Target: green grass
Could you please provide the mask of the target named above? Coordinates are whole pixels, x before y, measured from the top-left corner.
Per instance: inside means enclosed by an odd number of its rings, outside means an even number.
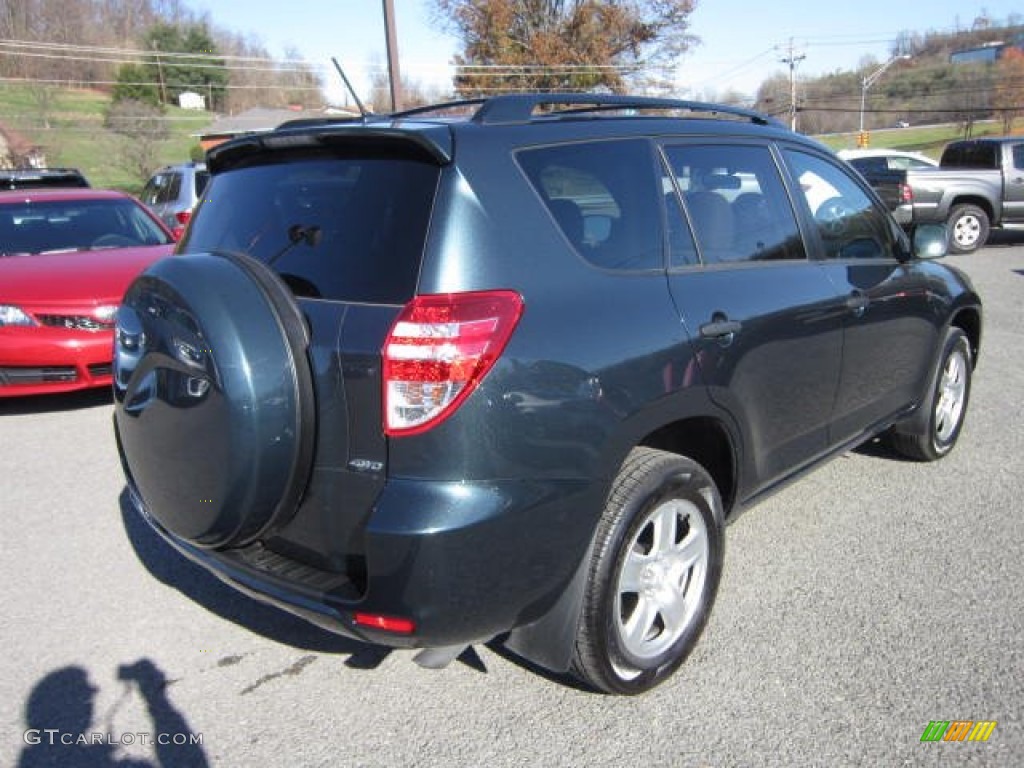
[[[871,131],[869,135],[869,146],[873,148],[889,148],[921,152],[938,160],[944,147],[951,141],[963,138],[963,132],[961,126],[949,125],[886,129]],[[824,144],[834,150],[857,147],[857,132],[816,137]],[[975,124],[971,137],[977,138],[990,135],[1002,135],[1002,124],[997,121],[983,121]],[[1015,124],[1014,129],[1019,130],[1020,126]]]
[[[27,85],[0,85],[0,120],[29,140],[45,148],[48,165],[79,168],[94,186],[120,189],[133,193],[139,193],[145,180],[119,163],[117,147],[125,138],[103,128],[104,114],[110,103],[109,95],[93,90],[55,89],[45,113]],[[212,113],[190,111],[168,106],[165,113],[170,136],[159,144],[156,165],[189,161],[191,148],[198,142],[193,135],[207,126],[216,118]]]

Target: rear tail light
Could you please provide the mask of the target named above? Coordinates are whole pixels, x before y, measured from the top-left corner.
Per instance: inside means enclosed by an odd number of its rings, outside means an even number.
[[[384,430],[390,436],[408,435],[425,431],[446,418],[468,397],[502,353],[523,311],[522,297],[511,290],[416,296],[402,311],[392,327],[383,348]]]
[[[175,213],[175,218],[179,224],[183,227],[188,224],[192,214],[191,210],[184,210]]]

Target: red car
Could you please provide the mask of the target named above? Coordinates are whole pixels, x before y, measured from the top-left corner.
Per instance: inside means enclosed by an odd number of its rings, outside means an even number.
[[[165,226],[134,198],[114,190],[68,189],[0,191],[0,397],[70,391],[111,385],[114,314],[129,283],[149,264],[173,251],[173,238]]]

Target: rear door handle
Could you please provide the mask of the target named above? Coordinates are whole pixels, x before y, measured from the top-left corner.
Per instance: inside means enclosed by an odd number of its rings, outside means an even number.
[[[742,325],[739,321],[719,320],[700,325],[699,331],[702,338],[728,340],[741,330]]]

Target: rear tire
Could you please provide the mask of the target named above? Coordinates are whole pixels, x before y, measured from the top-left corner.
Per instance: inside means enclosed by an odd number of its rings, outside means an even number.
[[[980,207],[969,204],[962,204],[954,207],[949,215],[948,224],[951,238],[950,243],[951,252],[961,254],[972,253],[986,244],[991,227],[988,216]]]
[[[913,420],[907,424],[895,426],[890,436],[890,443],[895,450],[906,457],[921,461],[934,461],[947,455],[954,447],[962,428],[968,405],[973,367],[971,346],[965,334],[960,328],[950,328],[943,345],[939,368],[931,391],[921,407],[927,410],[926,420]]]
[[[629,454],[614,482],[597,531],[577,635],[572,671],[585,682],[602,692],[637,695],[661,683],[677,669],[695,646],[710,614],[720,580],[724,553],[723,509],[719,492],[707,470],[687,457],[648,448],[636,448]]]

